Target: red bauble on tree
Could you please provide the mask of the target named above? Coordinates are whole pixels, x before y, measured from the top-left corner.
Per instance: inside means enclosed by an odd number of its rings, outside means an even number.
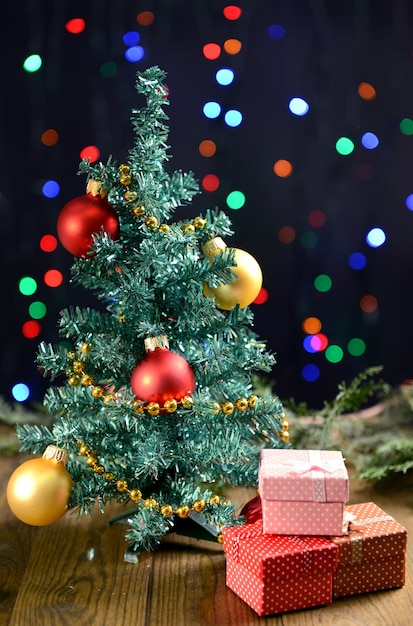
[[[106,199],[102,196],[101,185],[100,181],[89,181],[86,194],[73,199],[64,206],[58,217],[57,224],[57,233],[61,244],[73,255],[79,257],[85,257],[91,249],[90,247],[93,242],[93,234],[100,233],[102,229],[115,240],[119,235],[119,221],[115,211]]]
[[[181,356],[171,351],[166,347],[159,347],[167,345],[166,337],[149,338],[146,343],[148,351],[146,355],[136,366],[132,373],[131,380],[131,389],[137,398],[146,402],[153,402],[162,407],[168,400],[174,399],[178,401],[193,392],[195,388],[195,375],[189,363]]]

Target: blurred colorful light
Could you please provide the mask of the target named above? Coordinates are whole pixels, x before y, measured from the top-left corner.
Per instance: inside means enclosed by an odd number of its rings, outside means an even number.
[[[338,153],[344,156],[346,156],[350,154],[354,151],[354,144],[352,140],[346,137],[342,137],[337,140],[336,145],[337,146],[335,146]]]
[[[351,254],[348,258],[348,264],[351,268],[355,270],[359,270],[363,269],[366,265],[367,261],[365,255],[359,252],[356,252]]]
[[[336,363],[340,362],[343,358],[344,357],[344,353],[341,347],[337,345],[331,345],[326,349],[325,353],[326,359],[331,363]]]
[[[204,140],[200,142],[199,147],[199,151],[202,156],[207,157],[212,157],[216,152],[216,145],[214,141],[210,140]]]
[[[273,24],[268,27],[267,31],[270,38],[276,40],[281,39],[285,34],[285,28],[281,25],[277,24]]]
[[[221,51],[221,47],[218,43],[211,42],[204,45],[202,50],[204,55],[206,59],[211,60],[215,60],[220,57]]]
[[[366,345],[364,341],[360,338],[353,338],[348,342],[347,346],[348,352],[353,356],[361,356],[365,353],[366,349]]]
[[[221,111],[221,107],[219,103],[214,101],[210,101],[210,102],[205,103],[203,107],[203,112],[205,116],[206,117],[210,119],[215,119],[220,115]]]
[[[130,47],[130,46],[134,46],[138,44],[140,40],[140,34],[136,31],[129,31],[123,35],[123,40],[124,44]]]
[[[376,96],[376,91],[374,87],[369,83],[365,82],[363,82],[359,84],[358,89],[358,93],[361,98],[365,100],[371,100],[375,98]]]
[[[124,55],[127,61],[128,61],[132,63],[139,62],[144,56],[144,50],[142,46],[132,46],[126,50]]]
[[[17,383],[12,387],[11,392],[14,399],[18,402],[23,402],[28,399],[30,395],[30,391],[28,386],[24,383],[19,382],[21,383]]]
[[[142,26],[147,26],[151,25],[154,21],[155,17],[153,12],[151,11],[142,11],[137,15],[136,19],[138,23]]]
[[[311,316],[312,317],[305,318],[302,323],[302,327],[303,331],[309,334],[315,334],[319,332],[321,330],[322,326],[321,320],[317,317]]]
[[[242,47],[242,43],[240,40],[236,39],[229,39],[224,42],[223,46],[226,53],[231,55],[235,55],[239,53]]]
[[[80,18],[73,18],[69,20],[65,23],[65,28],[69,33],[74,34],[79,34],[85,30],[86,24],[84,19]]]
[[[227,125],[231,127],[236,127],[240,125],[242,123],[243,117],[241,112],[237,110],[229,110],[225,113],[224,118],[224,120]]]
[[[274,163],[273,168],[275,174],[280,177],[285,178],[289,177],[292,174],[293,170],[293,166],[291,162],[285,159],[279,159]]]
[[[57,131],[54,129],[47,129],[42,133],[41,137],[41,141],[45,146],[49,146],[50,147],[56,144],[58,140],[59,137]]]
[[[228,68],[220,68],[216,73],[215,78],[218,84],[225,86],[230,85],[233,81],[235,76],[233,70],[232,70]]]
[[[39,336],[39,335],[41,331],[41,326],[39,322],[34,320],[30,320],[30,321],[25,322],[22,327],[22,333],[24,337],[28,339],[32,339]]]
[[[33,73],[37,71],[41,68],[42,64],[42,58],[37,54],[32,54],[25,59],[23,63],[23,68],[26,72],[31,73]]]
[[[367,149],[371,150],[376,148],[379,144],[379,140],[377,136],[373,133],[371,132],[367,132],[362,135],[361,141],[362,145]]]
[[[56,249],[58,244],[57,239],[54,235],[47,234],[43,236],[42,237],[39,244],[40,248],[43,252],[52,252]]]
[[[304,99],[297,97],[293,97],[290,101],[288,106],[291,113],[297,116],[303,116],[307,114],[310,108],[308,103]]]
[[[258,295],[254,301],[253,300],[254,304],[259,304],[259,305],[263,304],[268,301],[269,295],[268,291],[266,288],[262,287]]]
[[[314,382],[318,379],[320,375],[320,371],[318,366],[314,364],[306,364],[302,369],[302,378],[308,382]]]
[[[45,284],[49,287],[55,288],[60,286],[62,284],[63,280],[63,275],[59,270],[55,269],[51,269],[47,271],[46,271],[44,275],[44,280]]]
[[[406,135],[412,135],[413,133],[413,120],[409,118],[405,118],[401,120],[399,127],[402,133]]]
[[[220,182],[219,177],[214,174],[207,174],[202,180],[202,186],[206,191],[213,192],[217,190],[219,188]]]
[[[326,292],[330,290],[332,286],[332,279],[326,274],[321,274],[316,277],[314,281],[314,285],[317,291],[322,292]]]
[[[92,163],[98,160],[100,156],[100,151],[98,147],[94,145],[90,145],[83,148],[80,153],[80,158],[82,159],[86,159],[91,163]]]
[[[283,226],[278,232],[278,237],[281,242],[285,244],[289,244],[293,242],[295,240],[296,236],[296,232],[294,228],[289,226]]]
[[[29,276],[25,276],[20,279],[19,284],[19,290],[22,295],[29,296],[33,295],[36,291],[37,289],[37,283],[35,279]]]
[[[386,240],[386,236],[383,230],[379,227],[375,227],[368,232],[366,236],[366,241],[369,246],[375,248],[379,247],[384,244]]]
[[[55,181],[54,180],[50,180],[43,184],[42,191],[43,195],[48,198],[54,198],[58,196],[60,192],[60,188],[59,184]]]
[[[234,21],[240,18],[242,13],[242,9],[238,6],[234,5],[229,5],[225,7],[224,6],[223,13],[225,17],[225,18],[231,21]]]
[[[227,205],[230,209],[237,210],[243,207],[245,203],[246,199],[244,193],[238,190],[234,190],[227,195],[226,202]]]

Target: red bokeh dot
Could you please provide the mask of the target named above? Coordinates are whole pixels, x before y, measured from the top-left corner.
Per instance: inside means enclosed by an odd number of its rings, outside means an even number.
[[[47,234],[42,237],[40,241],[40,247],[43,252],[53,252],[56,248],[58,244],[57,239],[53,235]]]
[[[242,13],[242,9],[238,6],[234,5],[229,5],[225,7],[224,6],[223,13],[226,19],[233,21],[239,19]]]
[[[263,304],[268,301],[269,295],[267,289],[263,288],[262,287],[258,295],[254,301],[253,300],[254,304]]]
[[[220,56],[221,52],[221,47],[219,44],[210,42],[212,43],[208,43],[203,46],[203,55],[209,60],[215,60]]]
[[[212,192],[217,190],[220,184],[220,181],[218,177],[214,174],[208,174],[203,178],[202,183],[202,187],[207,191]]]
[[[100,156],[100,152],[97,146],[91,145],[83,148],[80,153],[80,158],[89,160],[90,162],[94,162],[98,160]]]
[[[53,288],[57,287],[61,285],[63,281],[63,275],[59,270],[53,269],[49,269],[44,275],[44,281],[46,285]]]
[[[78,34],[84,31],[85,27],[85,20],[81,18],[75,18],[71,19],[67,22],[66,23],[65,27],[68,32],[72,34]]]
[[[22,326],[22,333],[25,338],[31,339],[36,337],[40,334],[41,330],[41,325],[38,321],[32,320],[25,322]]]

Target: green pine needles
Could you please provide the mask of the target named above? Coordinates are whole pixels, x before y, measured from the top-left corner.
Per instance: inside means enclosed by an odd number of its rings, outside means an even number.
[[[127,504],[127,538],[136,550],[154,549],[176,522],[196,514],[217,528],[235,521],[235,506],[217,494],[221,484],[256,486],[260,448],[289,446],[282,406],[278,398],[270,393],[259,397],[253,393],[252,372],[270,372],[275,360],[253,331],[253,316],[249,307],[234,306],[229,312],[219,309],[213,297],[204,295],[204,284],[214,287],[234,281],[234,254],[229,247],[211,259],[202,254],[202,245],[213,237],[227,238],[233,235],[230,221],[224,212],[208,210],[191,221],[171,221],[177,207],[190,203],[199,190],[192,173],[167,172],[167,92],[164,72],[155,66],[137,75],[136,90],[146,98],[146,106],[132,112],[132,124],[136,139],[125,163],[118,165],[113,159],[94,165],[84,159],[79,171],[98,183],[119,219],[119,237],[113,239],[104,231],[94,234],[91,253],[75,259],[72,270],[73,283],[93,292],[101,304],[97,309],[72,307],[61,313],[59,329],[63,342],[57,346],[41,343],[37,362],[53,383],[45,394],[44,404],[55,420],[52,427],[17,427],[23,449],[39,454],[51,443],[70,452],[69,470],[74,483],[70,505],[87,514],[97,502],[102,510],[111,499]],[[167,337],[170,351],[186,359],[195,374],[196,386],[194,392],[162,406],[136,398],[131,389],[132,370],[146,356],[145,339]]]

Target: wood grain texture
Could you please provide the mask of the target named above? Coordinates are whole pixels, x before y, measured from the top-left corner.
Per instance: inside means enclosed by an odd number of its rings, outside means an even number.
[[[405,588],[337,600],[331,605],[261,619],[225,585],[225,556],[219,544],[170,535],[156,553],[143,553],[137,564],[124,563],[124,525],[107,525],[109,518],[120,510],[115,505],[103,515],[96,510],[91,517],[79,519],[70,513],[51,526],[36,528],[24,525],[13,516],[6,503],[5,492],[8,479],[14,468],[25,459],[24,455],[0,458],[0,626],[250,626],[333,626],[410,626],[413,622],[413,556],[408,541],[406,584]],[[351,480],[351,503],[373,500],[413,533],[413,491],[398,484],[393,490],[379,491]],[[239,488],[231,495],[240,505],[252,497],[253,492]]]

